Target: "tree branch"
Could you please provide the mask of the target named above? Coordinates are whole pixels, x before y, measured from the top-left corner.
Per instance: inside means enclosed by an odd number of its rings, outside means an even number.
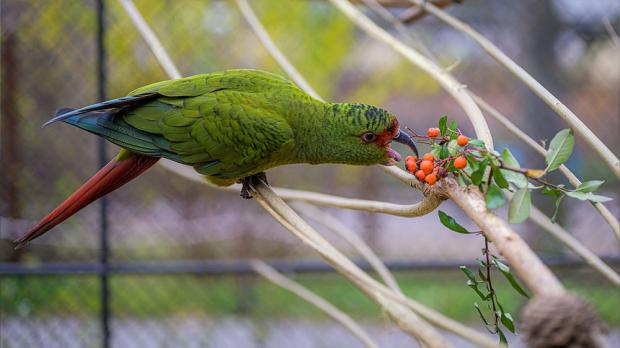
[[[388,287],[397,292],[402,293],[401,289],[393,276],[389,270],[381,260],[359,236],[347,226],[331,215],[309,204],[299,202],[292,205],[304,216],[322,225],[337,234],[351,245],[360,255],[366,259],[372,268],[373,268]]]
[[[250,265],[254,271],[273,283],[291,292],[318,308],[346,328],[364,344],[367,348],[379,348],[378,344],[371,339],[368,335],[352,318],[324,299],[306,288],[281,274],[272,267],[260,260],[251,260]]]

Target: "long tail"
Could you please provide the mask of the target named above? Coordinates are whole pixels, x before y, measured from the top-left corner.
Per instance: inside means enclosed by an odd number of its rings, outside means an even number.
[[[116,158],[111,161],[99,171],[63,202],[28,231],[15,241],[17,244],[16,249],[24,246],[32,240],[40,236],[65,220],[95,200],[117,189],[141,174],[155,164],[160,158],[137,154],[122,150]]]

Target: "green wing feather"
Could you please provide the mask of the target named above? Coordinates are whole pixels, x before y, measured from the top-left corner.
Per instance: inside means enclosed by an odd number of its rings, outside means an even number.
[[[287,87],[291,82],[271,73],[243,70],[238,70],[212,74],[200,75],[182,79],[162,82],[135,90],[130,94],[157,93],[163,97],[129,109],[122,114],[122,120],[136,129],[161,137],[171,152],[178,156],[183,163],[191,165],[202,174],[226,179],[243,177],[257,173],[275,164],[286,156],[287,150],[293,146],[293,132],[284,117],[276,112],[264,93],[278,87]]]

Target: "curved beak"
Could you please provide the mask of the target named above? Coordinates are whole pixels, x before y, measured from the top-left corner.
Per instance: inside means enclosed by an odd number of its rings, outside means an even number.
[[[406,145],[410,147],[417,157],[418,157],[418,153],[417,148],[413,139],[411,136],[401,130],[399,130],[397,134],[392,140]]]

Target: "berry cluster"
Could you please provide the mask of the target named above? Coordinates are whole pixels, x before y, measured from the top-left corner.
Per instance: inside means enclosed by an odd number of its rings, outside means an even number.
[[[464,169],[467,165],[467,159],[463,156],[449,156],[445,158],[440,158],[436,159],[432,153],[425,153],[421,160],[414,156],[407,156],[405,160],[405,165],[407,170],[415,175],[418,180],[433,186],[439,179],[448,175],[448,168],[452,165],[456,170]],[[433,142],[440,134],[440,128],[429,128],[427,132],[427,137],[423,137]],[[459,133],[456,139],[456,144],[461,147],[465,147],[469,143],[469,138]],[[450,139],[439,138],[439,142],[442,143]]]

